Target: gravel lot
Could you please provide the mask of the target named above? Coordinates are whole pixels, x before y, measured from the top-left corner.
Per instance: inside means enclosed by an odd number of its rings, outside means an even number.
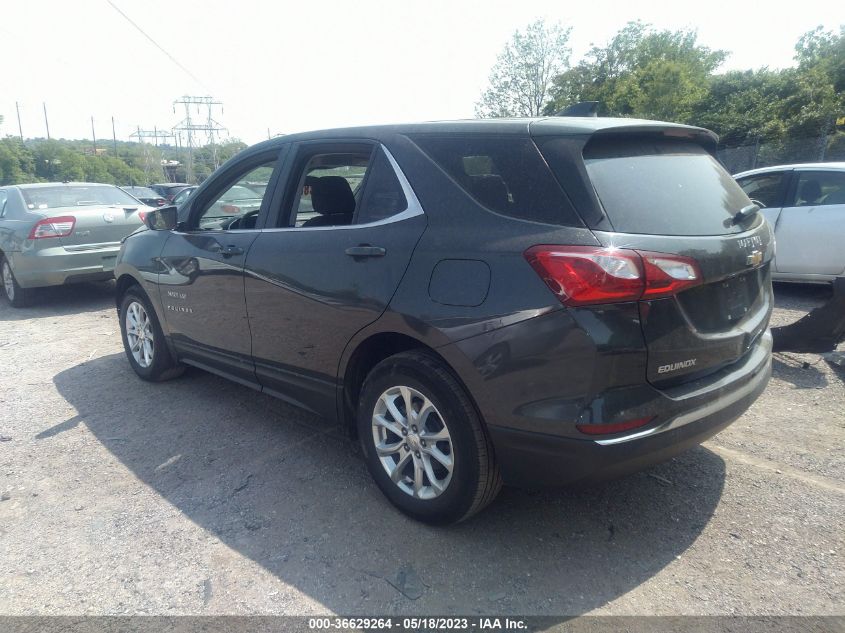
[[[23,310],[0,307],[0,614],[445,614],[845,614],[845,374],[813,355],[778,355],[770,388],[740,420],[708,443],[649,471],[616,482],[559,491],[528,492],[506,489],[489,509],[467,523],[443,530],[420,525],[394,511],[371,482],[356,449],[330,425],[283,403],[197,370],[166,384],[148,385],[135,377],[123,355],[110,285],[92,285],[46,291],[39,305]],[[826,300],[828,289],[780,285],[775,323],[787,323]]]

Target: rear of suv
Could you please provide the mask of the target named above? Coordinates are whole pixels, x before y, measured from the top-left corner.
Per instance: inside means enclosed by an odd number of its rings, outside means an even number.
[[[339,421],[359,438],[370,473],[387,497],[403,512],[427,522],[446,523],[466,519],[491,501],[502,484],[558,485],[617,476],[668,458],[712,436],[737,418],[764,389],[770,375],[771,340],[767,327],[773,303],[769,267],[774,247],[769,227],[713,156],[716,136],[701,128],[626,119],[551,118],[437,123],[324,131],[273,139],[243,152],[202,185],[170,222],[162,210],[149,217],[150,229],[126,239],[117,264],[119,315],[129,363],[143,379],[158,380],[175,375],[183,364],[199,366]],[[220,213],[229,188],[266,181],[259,207]]]

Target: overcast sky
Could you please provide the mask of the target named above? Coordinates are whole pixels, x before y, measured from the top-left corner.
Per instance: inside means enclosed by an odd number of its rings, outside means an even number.
[[[1,135],[18,133],[14,102],[19,101],[24,137],[45,136],[42,102],[46,102],[52,137],[91,138],[90,116],[94,115],[97,138],[111,138],[111,116],[115,118],[118,138],[126,140],[134,128],[172,128],[185,114],[173,111],[173,101],[182,95],[212,95],[225,104],[214,116],[234,135],[252,144],[272,134],[348,125],[471,117],[492,65],[513,31],[540,17],[572,27],[573,64],[593,43],[602,44],[629,20],[640,19],[661,28],[696,28],[703,45],[732,51],[724,69],[790,66],[797,37],[818,25],[838,29],[836,5],[828,0],[804,0],[786,11],[764,2],[720,1],[611,2],[604,0],[493,1],[431,0],[263,1],[111,0],[174,58],[177,64],[140,33],[105,0],[1,0],[0,5],[0,46],[3,63],[3,85],[0,93]]]

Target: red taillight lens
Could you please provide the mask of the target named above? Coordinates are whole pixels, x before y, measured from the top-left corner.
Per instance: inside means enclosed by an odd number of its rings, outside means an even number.
[[[646,285],[642,299],[648,299],[672,295],[687,288],[701,283],[702,277],[697,264],[694,260],[680,256],[642,251],[638,251],[643,260],[646,279]]]
[[[576,428],[582,433],[590,435],[603,435],[619,433],[635,429],[644,426],[654,419],[654,415],[649,417],[641,418],[613,424],[576,424]]]
[[[76,219],[72,216],[61,216],[59,217],[46,218],[38,221],[32,228],[29,234],[28,238],[32,240],[46,238],[65,237],[70,235],[74,230]]]
[[[138,210],[137,214],[142,223],[145,222],[146,217],[148,213],[149,212],[142,210]]]
[[[166,205],[168,201],[166,199],[160,198],[156,200],[157,207],[158,206],[162,206]]]
[[[672,295],[688,287],[701,283],[701,276],[694,260],[676,255],[612,248],[577,246],[554,246],[542,245],[529,248],[524,255],[528,262],[563,303],[572,306],[636,301],[642,298],[652,299]]]

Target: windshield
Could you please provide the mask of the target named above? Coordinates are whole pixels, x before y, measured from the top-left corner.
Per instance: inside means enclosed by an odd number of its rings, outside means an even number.
[[[28,209],[35,210],[68,207],[100,205],[131,206],[137,207],[139,203],[136,199],[117,187],[106,185],[67,185],[30,188],[22,188],[21,192],[25,200]]]

